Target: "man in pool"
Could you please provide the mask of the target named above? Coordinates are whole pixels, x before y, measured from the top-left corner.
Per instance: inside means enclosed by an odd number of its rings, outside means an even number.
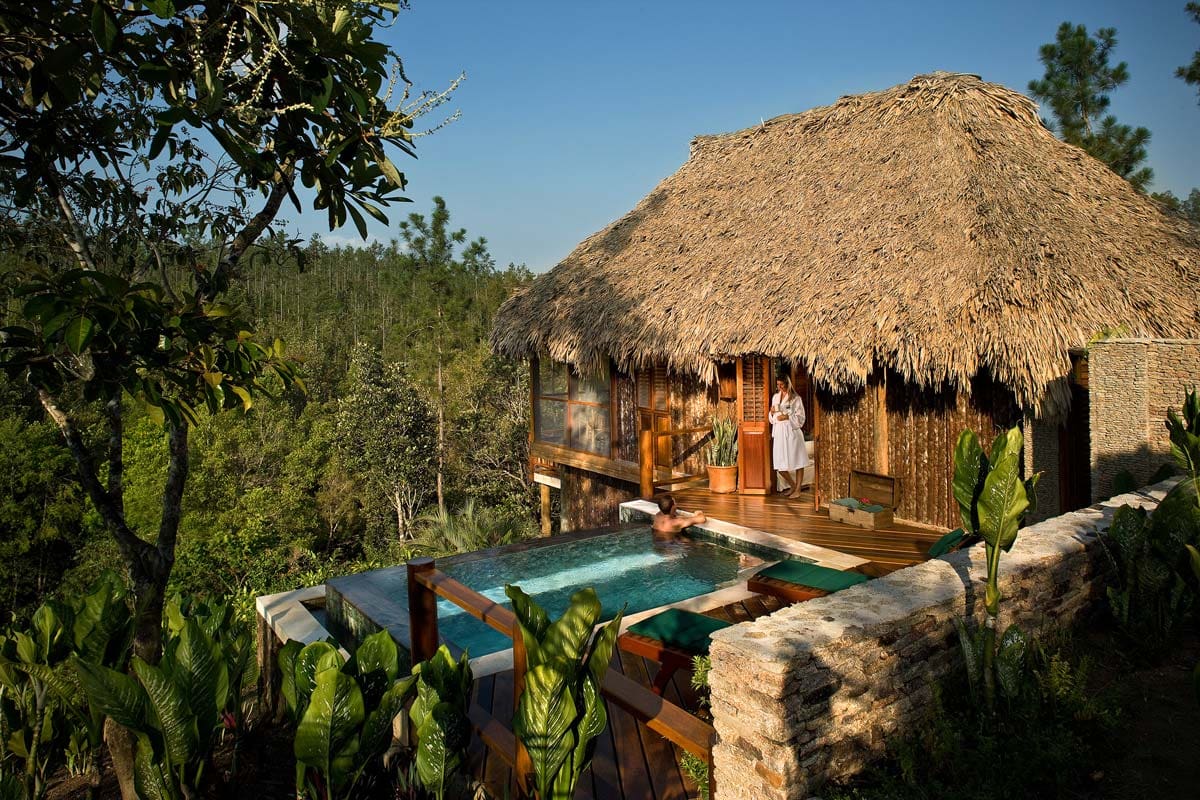
[[[708,520],[702,511],[689,514],[678,510],[673,496],[667,492],[657,498],[659,512],[654,515],[652,528],[656,535],[666,535],[673,536],[691,525],[702,524]]]

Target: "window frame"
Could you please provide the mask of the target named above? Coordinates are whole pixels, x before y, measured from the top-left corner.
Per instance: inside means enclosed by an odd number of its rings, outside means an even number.
[[[610,362],[607,368],[608,401],[588,401],[576,399],[577,386],[582,377],[571,365],[546,359],[550,364],[566,369],[567,389],[565,396],[558,394],[546,394],[542,392],[541,377],[542,357],[536,357],[531,360],[531,380],[530,384],[532,412],[531,433],[533,442],[599,457],[611,458],[615,447],[614,424],[617,389],[615,385],[615,373]],[[572,430],[572,407],[583,407],[602,410],[607,419],[608,446],[603,452],[576,446]],[[541,406],[544,401],[564,404],[563,441],[555,442],[541,438]]]

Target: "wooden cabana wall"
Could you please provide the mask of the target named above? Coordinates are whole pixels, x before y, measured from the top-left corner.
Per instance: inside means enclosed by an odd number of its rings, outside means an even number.
[[[821,419],[820,439],[816,449],[818,464],[818,504],[823,505],[846,494],[850,471],[855,469],[892,475],[898,482],[897,518],[950,528],[960,525],[958,508],[952,493],[953,454],[960,431],[971,428],[987,443],[999,429],[1018,423],[1021,415],[1010,391],[985,376],[976,377],[969,395],[947,388],[937,391],[917,388],[902,380],[895,372],[875,371],[866,388],[857,392],[836,394],[818,391]]]

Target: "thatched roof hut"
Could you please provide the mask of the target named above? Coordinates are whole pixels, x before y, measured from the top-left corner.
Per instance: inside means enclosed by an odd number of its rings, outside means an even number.
[[[861,387],[875,366],[888,366],[918,386],[950,385],[969,392],[971,377],[985,371],[1010,388],[1021,406],[1054,412],[1067,397],[1060,378],[1070,371],[1069,353],[1103,330],[1119,328],[1138,336],[1196,336],[1200,329],[1200,236],[1085,152],[1059,140],[1042,125],[1034,102],[1014,91],[967,74],[931,73],[885,91],[845,97],[830,106],[776,118],[736,133],[695,138],[689,160],[625,216],[581,243],[568,257],[501,308],[493,336],[495,350],[517,358],[543,352],[586,370],[611,357],[624,370],[656,361],[711,377],[715,360],[751,353],[803,362],[817,382],[836,392]]]

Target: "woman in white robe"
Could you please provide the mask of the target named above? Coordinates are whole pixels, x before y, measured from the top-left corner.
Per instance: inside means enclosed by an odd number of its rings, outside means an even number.
[[[798,498],[803,487],[804,473],[810,462],[802,429],[806,418],[804,405],[789,381],[779,377],[777,381],[777,392],[773,395],[769,415],[772,431],[774,469],[780,474],[791,489],[789,497]]]

